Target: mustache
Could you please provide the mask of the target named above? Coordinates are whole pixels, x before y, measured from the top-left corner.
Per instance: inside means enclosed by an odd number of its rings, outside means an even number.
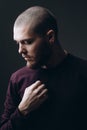
[[[34,57],[29,55],[22,54],[22,57],[25,58],[34,59]]]

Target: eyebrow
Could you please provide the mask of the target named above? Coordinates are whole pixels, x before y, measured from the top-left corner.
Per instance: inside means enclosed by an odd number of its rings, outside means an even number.
[[[34,40],[34,38],[27,38],[19,41],[13,40],[18,43],[21,42]]]

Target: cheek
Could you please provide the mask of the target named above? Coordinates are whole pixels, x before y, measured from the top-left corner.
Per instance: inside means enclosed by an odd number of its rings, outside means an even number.
[[[43,44],[39,47],[39,51],[42,55],[47,56],[50,54],[51,54],[51,47],[49,43],[46,42],[42,43]]]
[[[45,49],[46,49],[44,45],[44,44],[45,43],[41,44],[40,45],[35,47],[33,51],[34,51],[35,54],[39,57],[40,57],[45,53]]]
[[[39,43],[41,44],[33,44],[29,47],[27,49],[29,54],[36,57],[36,56],[40,56],[43,52],[44,51],[44,47],[43,44]]]
[[[38,56],[39,58],[43,56],[48,56],[50,51],[50,49],[49,44],[44,41],[38,41],[40,42],[36,42],[32,44],[27,46],[28,55],[30,55],[37,58]]]
[[[35,45],[27,45],[26,49],[27,48],[28,55],[35,55],[37,49],[36,49]]]

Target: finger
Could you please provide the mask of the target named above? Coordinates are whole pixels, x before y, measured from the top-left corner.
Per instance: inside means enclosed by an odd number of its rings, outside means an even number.
[[[37,81],[30,86],[32,90],[36,89],[40,84],[41,86],[41,81],[39,80]]]
[[[48,100],[48,95],[46,94],[42,95],[44,96],[40,96],[39,101],[39,107],[47,98]]]
[[[33,92],[37,94],[41,93],[45,88],[45,84],[41,84],[41,85],[37,87],[39,88],[34,89],[34,91]]]
[[[47,98],[48,100],[48,95],[45,95],[44,98],[41,98],[37,100],[38,102],[38,103],[35,107],[36,109],[41,106],[42,103],[43,105],[43,101],[44,103]]]
[[[38,98],[43,98],[47,96],[47,94],[48,90],[46,89],[44,89],[38,96]]]

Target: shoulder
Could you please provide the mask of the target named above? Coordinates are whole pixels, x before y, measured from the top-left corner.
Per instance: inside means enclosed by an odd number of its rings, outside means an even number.
[[[26,66],[24,67],[23,67],[18,70],[11,75],[10,81],[14,83],[18,83],[22,82],[22,83],[26,81],[26,82],[30,82],[30,79],[32,81],[37,78],[39,71],[39,69],[30,69],[30,68]]]
[[[85,59],[75,56],[71,54],[69,54],[69,60],[72,64],[77,66],[78,67],[84,68],[85,66],[87,69],[87,59]]]
[[[16,82],[20,80],[21,79],[28,77],[30,75],[32,75],[33,71],[34,70],[30,69],[26,66],[25,66],[21,68],[20,69],[13,73],[12,74],[10,80],[14,81],[13,82],[17,81]]]
[[[87,76],[87,60],[73,55],[71,54],[69,54],[69,63],[71,64],[72,68],[74,68],[76,72],[77,70],[79,74],[84,75],[87,77],[86,74]]]

